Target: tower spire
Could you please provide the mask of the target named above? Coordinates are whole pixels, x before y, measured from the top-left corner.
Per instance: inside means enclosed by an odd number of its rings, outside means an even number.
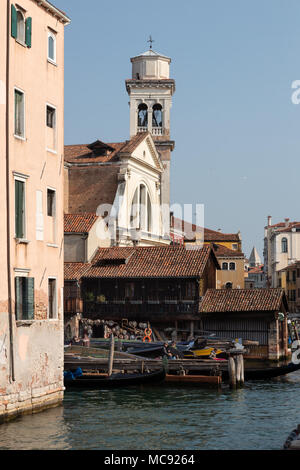
[[[150,50],[152,50],[152,43],[155,42],[152,38],[152,37],[150,34],[149,40],[146,42],[150,43]]]

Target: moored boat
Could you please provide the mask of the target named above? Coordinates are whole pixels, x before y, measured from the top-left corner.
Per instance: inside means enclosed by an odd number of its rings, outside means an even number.
[[[91,388],[95,389],[118,388],[141,385],[150,385],[162,382],[164,381],[166,374],[165,369],[161,369],[153,372],[135,373],[131,373],[127,374],[123,373],[113,374],[109,377],[107,374],[75,373],[68,371],[65,373],[64,382],[66,388]]]

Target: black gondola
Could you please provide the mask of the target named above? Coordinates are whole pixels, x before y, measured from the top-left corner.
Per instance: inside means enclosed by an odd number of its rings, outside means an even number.
[[[87,374],[83,374],[70,379],[67,374],[64,379],[65,388],[91,388],[95,389],[120,388],[131,386],[144,385],[148,384],[149,385],[159,383],[165,380],[166,372],[162,368],[161,370],[152,372],[123,374],[121,373],[110,375],[112,376],[93,374],[95,375]]]
[[[245,380],[265,380],[285,375],[295,371],[300,370],[300,364],[289,363],[289,364],[281,366],[275,367],[269,367],[258,369],[245,368],[244,374],[245,376]]]

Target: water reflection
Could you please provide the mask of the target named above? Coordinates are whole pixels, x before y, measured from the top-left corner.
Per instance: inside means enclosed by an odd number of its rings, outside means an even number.
[[[208,389],[163,387],[132,388],[117,390],[66,392],[64,406],[31,416],[27,416],[11,423],[0,426],[0,449],[99,449],[108,450],[139,449],[162,450],[171,449],[175,450],[226,449],[280,449],[289,432],[300,422],[300,414],[295,413],[295,402],[298,398],[300,377],[300,372],[285,377],[267,382],[248,382],[243,389],[232,391],[226,386],[219,391]]]

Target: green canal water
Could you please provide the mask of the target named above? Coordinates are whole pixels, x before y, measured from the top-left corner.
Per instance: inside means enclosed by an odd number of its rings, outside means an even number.
[[[248,382],[243,389],[232,391],[224,385],[221,390],[190,388],[179,388],[160,386],[117,390],[66,392],[63,406],[37,414],[22,417],[12,422],[0,426],[0,449],[44,449],[79,450],[83,449],[104,450],[210,450],[225,449],[262,450],[281,449],[286,438],[291,431],[300,421],[299,401],[300,397],[300,371],[281,378],[263,382]]]

